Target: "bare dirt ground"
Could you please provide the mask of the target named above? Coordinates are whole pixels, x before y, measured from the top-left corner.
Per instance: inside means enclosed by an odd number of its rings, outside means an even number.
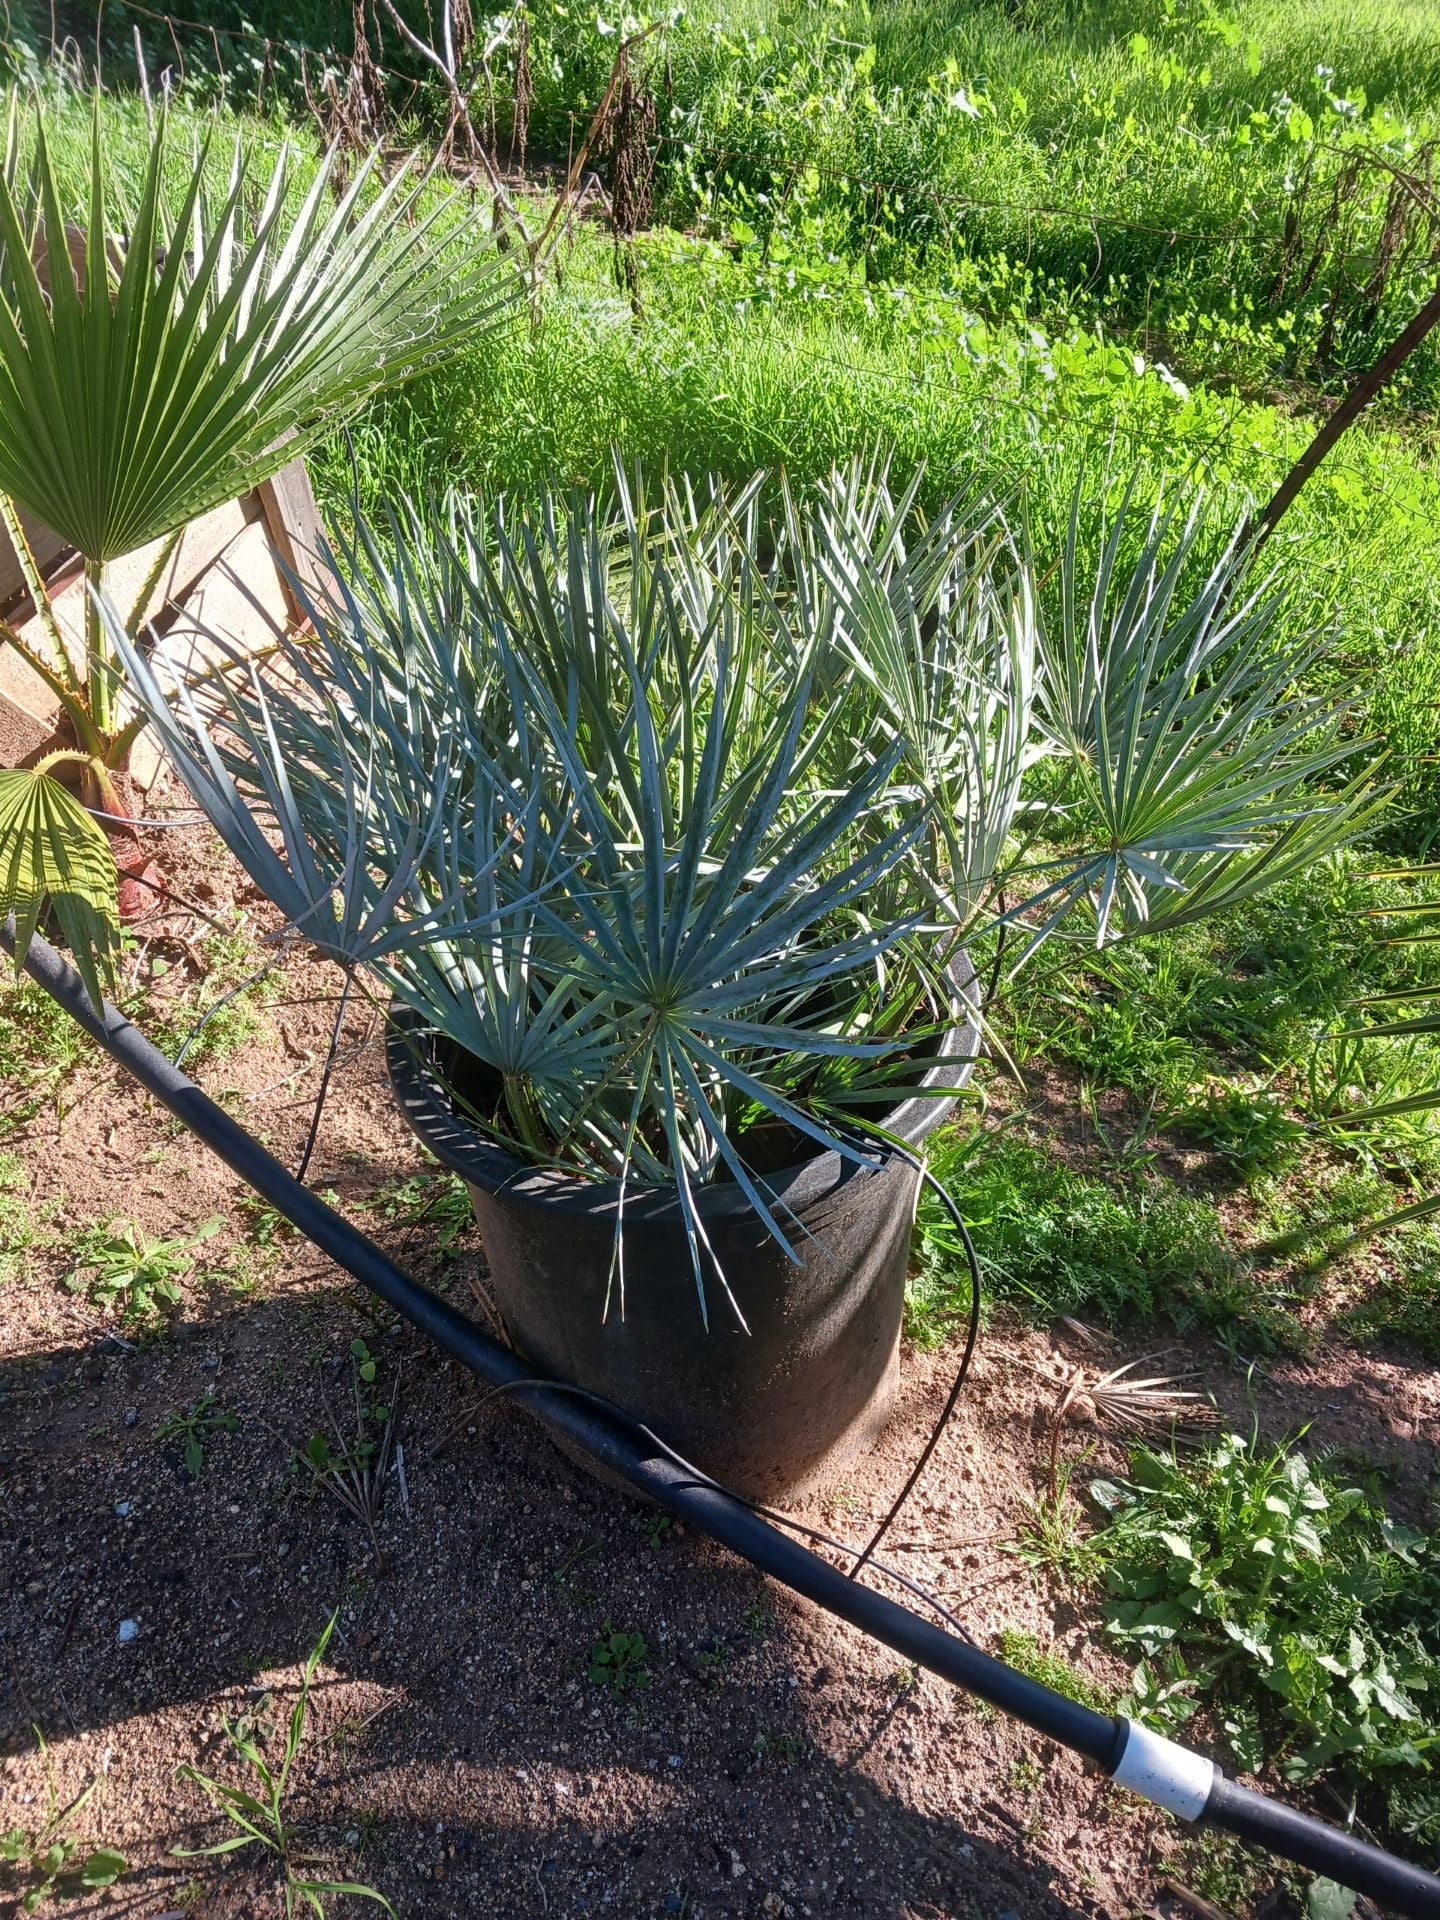
[[[5,1144],[21,1157],[23,1199],[48,1234],[0,1299],[0,1832],[44,1814],[43,1733],[62,1800],[96,1780],[74,1832],[121,1849],[130,1869],[114,1889],[68,1902],[75,1914],[247,1916],[282,1912],[278,1879],[254,1849],[217,1858],[178,1858],[229,1833],[179,1765],[240,1782],[220,1717],[284,1728],[304,1655],[337,1614],[288,1796],[310,1873],[374,1885],[407,1920],[453,1915],[875,1916],[877,1920],[998,1920],[1203,1910],[1173,1891],[1196,1879],[1195,1847],[1173,1823],[786,1592],[712,1544],[596,1483],[561,1456],[516,1406],[482,1401],[474,1382],[305,1245],[245,1207],[241,1185],[97,1056],[86,1055],[65,1097]],[[1009,1549],[1046,1484],[1051,1414],[1078,1345],[996,1320],[986,1331],[969,1390],[889,1550],[993,1647],[1002,1628],[1025,1629],[1107,1689],[1123,1686],[1125,1668],[1103,1648],[1095,1606]],[[310,1178],[416,1271],[469,1307],[484,1275],[473,1231],[447,1245],[413,1179],[428,1172],[388,1102],[378,1018],[353,1009]],[[1397,1509],[1420,1503],[1440,1464],[1440,1389],[1432,1370],[1326,1348],[1252,1382],[1260,1421],[1390,1463]],[[306,1133],[332,1013],[333,978],[300,960],[250,1038],[199,1078],[292,1165]],[[80,1228],[114,1214],[171,1237],[215,1219],[165,1334],[141,1340],[61,1284]],[[883,1446],[853,1477],[800,1515],[851,1539],[866,1536],[940,1409],[958,1356],[906,1354],[902,1408]],[[355,1339],[366,1343],[405,1469],[387,1474],[372,1534],[295,1460],[317,1432],[337,1451],[356,1439]],[[168,849],[173,884],[225,914],[244,900],[207,847]],[[1166,1366],[1195,1365],[1231,1419],[1249,1421],[1245,1384],[1215,1346],[1172,1348]],[[164,1423],[210,1394],[235,1426],[209,1430],[198,1473]],[[590,1678],[590,1647],[609,1629],[644,1637],[619,1692]],[[194,990],[194,925],[147,948],[177,994]],[[1113,1473],[1124,1455],[1094,1431],[1072,1431],[1063,1451]],[[1253,1912],[1292,1912],[1292,1893],[1264,1874],[1246,1896]],[[1161,1344],[1139,1333],[1115,1364]],[[377,1911],[337,1896],[329,1912]]]

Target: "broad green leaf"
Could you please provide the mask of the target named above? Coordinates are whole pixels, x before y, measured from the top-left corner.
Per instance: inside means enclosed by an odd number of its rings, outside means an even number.
[[[81,1884],[87,1887],[107,1887],[114,1884],[127,1870],[128,1863],[124,1855],[113,1849],[101,1847],[91,1852],[80,1868]]]
[[[1358,1895],[1328,1877],[1316,1876],[1306,1890],[1306,1906],[1307,1920],[1347,1920],[1355,1906]]]

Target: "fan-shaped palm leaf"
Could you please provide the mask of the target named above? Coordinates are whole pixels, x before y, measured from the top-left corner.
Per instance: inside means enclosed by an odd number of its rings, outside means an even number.
[[[100,974],[108,971],[119,939],[114,919],[115,865],[106,838],[92,817],[67,789],[42,769],[0,769],[0,921],[13,914],[15,926],[14,953],[18,969],[47,900],[69,945],[92,1002],[98,1007],[101,995]]]
[[[1385,802],[1366,776],[1325,787],[1363,753],[1365,744],[1343,735],[1346,702],[1300,692],[1321,649],[1315,640],[1280,637],[1277,598],[1263,588],[1247,589],[1250,554],[1234,537],[1188,598],[1180,589],[1205,523],[1198,501],[1182,524],[1156,511],[1136,541],[1128,491],[1107,533],[1089,590],[1077,539],[1078,489],[1060,567],[1060,618],[1038,624],[1037,718],[1064,770],[1055,823],[1065,851],[1053,864],[1059,875],[1027,900],[1033,946],[1083,899],[1095,907],[1097,944],[1123,931],[1160,931],[1230,907],[1355,838]]]
[[[43,113],[30,125],[13,112],[0,184],[0,491],[16,499],[94,563],[104,563],[165,535],[274,472],[378,388],[410,376],[488,327],[516,290],[476,218],[453,196],[433,195],[403,166],[383,182],[374,156],[360,164],[344,193],[332,195],[336,154],[326,154],[302,190],[294,152],[285,147],[265,175],[243,141],[234,145],[223,191],[210,188],[213,134],[197,153],[184,194],[172,205],[163,186],[170,131],[159,115],[142,186],[132,201],[109,181],[97,106],[86,198],[68,199],[50,153]],[[56,237],[78,229],[84,236],[83,273],[75,274]],[[117,267],[114,235],[127,240]]]

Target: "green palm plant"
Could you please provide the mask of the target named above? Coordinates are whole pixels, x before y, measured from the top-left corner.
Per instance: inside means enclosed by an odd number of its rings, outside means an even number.
[[[0,802],[7,824],[0,911],[18,910],[22,927],[44,895],[94,934],[113,921],[113,886],[96,888],[106,842],[60,780],[100,809],[123,814],[111,776],[123,766],[146,717],[126,703],[118,662],[89,593],[83,658],[67,647],[19,523],[23,507],[82,554],[90,588],[102,589],[110,562],[161,542],[149,579],[122,624],[131,634],[185,524],[272,475],[380,388],[412,376],[490,327],[516,291],[482,228],[456,195],[434,192],[406,166],[381,179],[377,155],[362,163],[342,192],[332,151],[304,178],[289,148],[268,164],[238,139],[226,157],[214,132],[196,146],[179,193],[165,187],[174,136],[158,115],[143,178],[133,195],[116,186],[106,166],[99,105],[92,124],[87,181],[72,193],[54,159],[44,111],[12,105],[0,179],[0,512],[39,612],[43,640],[33,645],[0,624],[0,642],[18,648],[58,701],[69,737],[33,771],[5,773]],[[102,939],[77,942],[77,951],[107,953]]]
[[[315,637],[200,692],[169,686],[116,621],[112,641],[184,784],[257,884],[352,976],[366,976],[456,1048],[456,1094],[484,1130],[529,1161],[621,1185],[650,1184],[678,1194],[703,1305],[707,1247],[698,1190],[729,1178],[791,1255],[793,1231],[762,1172],[817,1147],[863,1162],[877,1154],[874,1115],[922,1092],[929,1047],[955,1020],[942,968],[955,947],[1019,925],[1029,948],[1064,931],[1106,943],[1245,896],[1359,831],[1372,803],[1361,786],[1330,781],[1354,746],[1340,737],[1342,713],[1293,692],[1309,650],[1283,644],[1260,602],[1238,599],[1245,559],[1232,548],[1197,600],[1158,591],[1175,528],[1127,520],[1117,547],[1139,555],[1083,595],[1089,615],[1051,628],[1039,614],[1038,565],[987,504],[960,499],[927,522],[879,465],[836,474],[817,501],[766,515],[763,476],[741,489],[617,483],[613,510],[582,494],[550,498],[529,514],[459,502],[361,529],[337,561],[333,595],[308,608]],[[1082,567],[1072,542],[1061,597],[1079,605]],[[1115,601],[1153,615],[1110,620]]]

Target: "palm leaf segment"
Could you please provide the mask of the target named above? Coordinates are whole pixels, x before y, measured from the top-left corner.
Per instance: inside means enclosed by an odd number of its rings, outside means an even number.
[[[42,114],[28,120],[12,107],[0,180],[0,495],[26,506],[99,568],[255,486],[382,385],[411,375],[492,325],[518,288],[497,262],[486,233],[453,197],[422,204],[423,187],[403,170],[381,183],[372,158],[336,196],[332,153],[303,186],[287,149],[258,183],[252,157],[237,143],[221,191],[211,191],[213,141],[195,154],[185,190],[173,202],[164,187],[169,138],[162,114],[136,198],[114,192],[104,162],[98,107],[90,145],[88,191],[70,200],[52,159]],[[47,890],[94,998],[117,944],[114,864],[106,870],[63,788],[12,781],[0,849],[24,951]],[[338,951],[354,948],[362,882],[352,869],[330,943]],[[320,876],[298,863],[296,916],[322,914]],[[109,659],[91,660],[95,719],[111,700]],[[364,781],[345,790],[350,826],[356,829],[369,803]]]
[[[93,1005],[100,1006],[102,972],[108,974],[119,942],[114,919],[115,863],[104,833],[76,797],[42,769],[0,769],[0,922],[14,914],[16,966],[25,955],[47,899],[74,957]]]
[[[196,153],[187,186],[173,205],[163,185],[170,137],[160,117],[142,184],[132,201],[108,179],[98,107],[91,140],[88,193],[67,197],[39,113],[31,124],[12,110],[0,191],[0,487],[98,565],[160,538],[273,473],[377,389],[412,375],[486,329],[517,291],[515,277],[500,267],[486,232],[455,196],[433,195],[403,167],[381,182],[373,155],[337,197],[333,150],[304,184],[288,147],[261,178],[254,156],[237,142],[217,192],[214,136]],[[83,275],[72,272],[58,237],[83,232]],[[127,236],[122,260],[113,236]]]
[[[1037,618],[1037,721],[1060,765],[1051,830],[1062,847],[1054,878],[1027,902],[1033,947],[1083,899],[1094,907],[1096,944],[1125,932],[1173,929],[1238,904],[1361,834],[1387,798],[1373,791],[1368,770],[1335,787],[1336,772],[1363,757],[1365,744],[1343,733],[1347,704],[1303,691],[1321,644],[1282,636],[1278,595],[1247,583],[1251,557],[1236,534],[1208,567],[1201,557],[1214,546],[1198,501],[1186,517],[1158,509],[1142,521],[1129,488],[1102,537],[1098,566],[1088,567],[1079,547],[1081,492],[1076,488],[1059,569],[1058,618]]]
[[[1364,998],[1355,1003],[1357,1009],[1379,1014],[1365,1025],[1343,1031],[1334,1037],[1341,1041],[1432,1040],[1440,1033],[1440,988],[1416,983]],[[1332,1115],[1332,1124],[1340,1131],[1395,1119],[1429,1115],[1440,1109],[1440,1087],[1430,1087],[1395,1098],[1371,1103]],[[1402,931],[1388,935],[1388,944],[1420,948],[1440,940],[1440,899],[1431,898],[1403,907],[1372,908],[1373,917],[1386,921],[1402,915],[1406,923]],[[1440,1213],[1440,1195],[1429,1194],[1367,1224],[1366,1232],[1377,1233]],[[1380,873],[1375,878],[1393,881],[1433,880],[1440,875],[1440,867],[1428,866]]]
[[[386,549],[363,528],[329,603],[308,606],[315,639],[282,649],[283,672],[227,674],[208,707],[187,688],[168,689],[116,623],[111,636],[184,781],[249,872],[310,939],[347,965],[362,964],[491,1069],[503,1094],[498,1126],[521,1149],[590,1171],[675,1185],[703,1299],[708,1247],[694,1189],[723,1169],[736,1179],[776,1238],[789,1245],[782,1212],[735,1145],[740,1114],[789,1126],[858,1162],[873,1156],[810,1116],[799,1090],[815,1059],[865,1060],[895,1052],[895,1042],[795,1023],[795,1013],[876,964],[917,930],[919,912],[872,925],[864,902],[916,846],[925,810],[892,793],[899,748],[880,751],[838,792],[812,776],[855,711],[814,698],[816,673],[834,664],[761,585],[749,499],[695,503],[670,492],[660,515],[626,495],[613,522],[579,499],[516,531],[456,509],[448,527],[396,526]]]

